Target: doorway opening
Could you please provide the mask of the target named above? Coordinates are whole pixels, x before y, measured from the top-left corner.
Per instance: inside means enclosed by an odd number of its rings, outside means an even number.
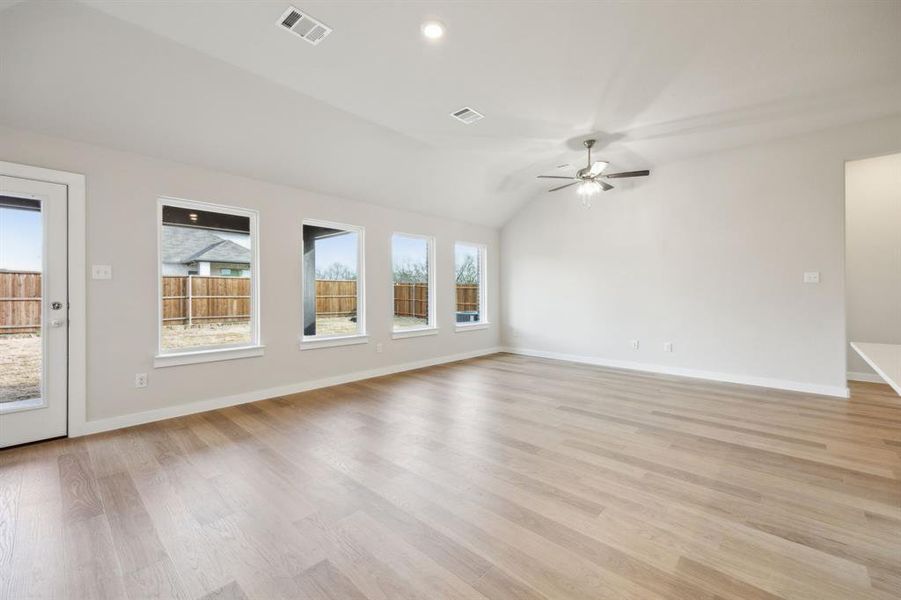
[[[847,338],[850,343],[847,366],[849,381],[889,384],[901,396],[901,153],[846,162],[845,171],[846,315]]]

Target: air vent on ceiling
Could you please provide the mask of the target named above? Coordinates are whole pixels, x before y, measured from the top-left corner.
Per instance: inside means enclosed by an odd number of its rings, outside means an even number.
[[[289,7],[283,14],[277,23],[280,27],[293,33],[313,45],[317,45],[333,31],[330,27],[293,7]]]
[[[485,116],[468,107],[465,107],[452,113],[451,116],[465,124],[471,124],[484,118]]]

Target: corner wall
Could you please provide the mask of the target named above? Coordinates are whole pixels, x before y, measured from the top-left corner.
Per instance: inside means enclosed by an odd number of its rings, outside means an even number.
[[[493,351],[498,345],[498,232],[494,229],[386,208],[81,143],[0,127],[0,160],[85,174],[87,190],[87,264],[112,264],[113,280],[88,282],[87,395],[87,432],[122,426],[300,390]],[[265,353],[262,357],[153,369],[157,340],[157,197],[168,196],[259,209],[260,215],[261,330]],[[300,351],[297,342],[301,332],[301,222],[308,217],[365,226],[366,230],[366,277],[368,344]],[[390,237],[394,230],[426,234],[437,237],[437,304],[439,333],[433,336],[391,340],[392,304]],[[454,241],[482,242],[488,246],[488,292],[490,329],[455,333]],[[134,375],[141,372],[149,373],[149,387],[134,389]],[[384,344],[384,353],[376,353],[376,343]]]
[[[616,366],[835,395],[845,395],[844,180],[844,161],[901,150],[901,117],[893,117],[656,166],[648,179],[616,181],[617,189],[599,196],[590,210],[583,209],[573,193],[542,194],[501,229],[503,344],[520,351]],[[804,271],[820,271],[820,284],[803,284]],[[672,353],[663,351],[665,341],[674,344]],[[638,350],[631,349],[631,339],[641,342]]]

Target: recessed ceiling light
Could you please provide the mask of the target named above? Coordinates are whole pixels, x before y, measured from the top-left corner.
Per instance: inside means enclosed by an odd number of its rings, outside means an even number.
[[[445,28],[443,24],[437,21],[428,21],[423,23],[421,29],[423,35],[429,39],[438,39],[444,36]]]
[[[189,215],[188,216],[190,220],[196,222],[198,219],[198,215],[195,213],[189,213]]]

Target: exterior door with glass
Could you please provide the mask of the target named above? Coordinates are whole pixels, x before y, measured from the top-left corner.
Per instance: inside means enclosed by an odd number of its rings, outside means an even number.
[[[67,357],[68,309],[67,286],[67,189],[65,185],[0,175],[0,448],[67,435]]]

